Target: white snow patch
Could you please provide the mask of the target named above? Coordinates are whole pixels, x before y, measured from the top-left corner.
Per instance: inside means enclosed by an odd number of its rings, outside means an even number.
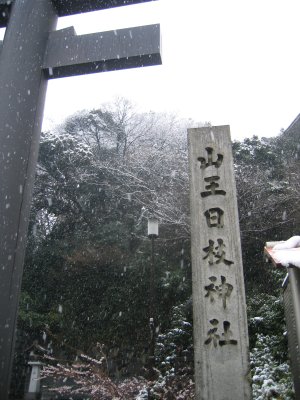
[[[253,321],[262,322],[263,321],[263,317],[256,317],[252,318]]]
[[[290,265],[292,265],[300,268],[300,253],[299,249],[294,248],[296,249],[283,250],[279,250],[274,252],[274,256],[275,256],[277,262],[281,264],[283,266],[287,267]]]
[[[280,243],[274,246],[273,250],[278,250],[295,248],[300,247],[300,236],[294,236],[292,237],[286,241],[282,243]]]
[[[287,266],[292,265],[300,268],[300,236],[294,236],[292,237],[286,241],[278,244],[274,246],[273,250],[274,252],[274,258],[275,256],[277,262],[284,266],[289,267]]]

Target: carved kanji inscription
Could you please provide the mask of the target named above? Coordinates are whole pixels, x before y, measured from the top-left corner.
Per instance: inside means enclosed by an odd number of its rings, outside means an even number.
[[[223,159],[223,155],[221,154],[217,154],[217,157],[214,162],[213,160],[213,156],[214,150],[212,147],[208,147],[205,149],[207,153],[207,158],[202,157],[198,157],[198,162],[199,160],[201,164],[199,168],[204,169],[210,166],[214,166],[217,168],[218,168],[222,165]]]
[[[212,227],[223,228],[224,224],[224,212],[221,208],[215,207],[217,208],[211,208],[205,211],[204,214],[206,218],[207,225],[208,227]]]
[[[213,304],[216,300],[218,298],[222,300],[222,305],[224,309],[227,307],[227,301],[230,297],[233,290],[233,285],[232,285],[226,281],[226,277],[222,276],[221,277],[221,283],[217,285],[217,277],[213,276],[212,275],[209,279],[211,283],[207,285],[204,287],[207,292],[205,296],[205,297],[209,298]]]
[[[232,338],[233,337],[233,333],[230,329],[230,325],[231,325],[229,321],[224,321],[223,324],[223,328],[224,332],[220,334],[218,332],[219,326],[219,322],[217,319],[213,319],[209,321],[212,326],[212,328],[208,330],[207,334],[207,338],[204,343],[206,345],[212,344],[215,348],[219,346],[230,345],[237,345],[238,341],[237,340]]]
[[[206,254],[203,258],[204,260],[208,260],[209,265],[219,264],[224,263],[224,264],[229,266],[233,264],[234,262],[229,260],[224,257],[226,257],[226,253],[225,249],[226,247],[223,241],[223,239],[217,239],[217,245],[213,240],[209,240],[209,244],[207,247],[203,248],[203,250]]]
[[[208,185],[205,185],[205,187],[206,191],[201,192],[201,197],[204,198],[213,195],[220,195],[225,196],[227,192],[221,189],[218,189],[220,185],[216,182],[220,180],[220,177],[218,176],[212,176],[210,177],[204,178],[204,181],[208,183]]]

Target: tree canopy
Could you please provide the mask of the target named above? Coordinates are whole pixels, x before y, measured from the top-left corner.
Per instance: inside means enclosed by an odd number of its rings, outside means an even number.
[[[151,243],[146,234],[147,218],[154,216],[160,220],[160,235],[154,245],[155,273],[155,307],[157,316],[155,357],[160,379],[164,376],[174,387],[177,377],[185,383],[181,393],[187,397],[171,397],[172,389],[166,384],[164,395],[152,382],[152,398],[192,398],[191,380],[193,372],[190,239],[189,220],[189,189],[186,129],[191,123],[171,115],[152,113],[138,113],[127,100],[122,99],[111,105],[75,114],[54,130],[42,134],[31,215],[18,325],[19,338],[15,374],[20,374],[19,368],[27,362],[30,348],[38,343],[52,357],[66,360],[69,365],[82,353],[94,359],[105,353],[108,376],[116,378],[132,377],[139,374],[147,365],[151,332],[149,328]],[[275,368],[270,372],[281,384],[278,393],[292,399],[291,380],[285,366],[288,358],[280,288],[284,273],[265,264],[261,255],[265,241],[286,239],[299,232],[298,178],[299,168],[298,153],[292,145],[296,139],[283,133],[272,139],[254,137],[233,143],[248,310],[250,340],[256,396],[263,395],[263,381],[259,372],[261,361],[271,341],[273,346],[268,351]],[[13,392],[18,390],[15,378]]]

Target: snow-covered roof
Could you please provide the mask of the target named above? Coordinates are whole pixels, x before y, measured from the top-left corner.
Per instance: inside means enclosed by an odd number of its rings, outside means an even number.
[[[264,251],[264,253],[269,261],[270,261],[276,266],[281,266],[285,267],[294,266],[300,268],[300,236],[294,236],[286,241],[276,242],[267,242]]]

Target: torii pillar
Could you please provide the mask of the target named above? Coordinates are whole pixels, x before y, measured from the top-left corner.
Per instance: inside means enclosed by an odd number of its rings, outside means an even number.
[[[113,7],[147,2],[151,0],[0,0],[0,27],[6,26],[4,42],[0,44],[0,220],[1,227],[0,244],[0,400],[8,399],[11,372],[13,360],[15,335],[18,305],[21,286],[29,216],[38,152],[47,84],[48,79],[105,71],[161,64],[159,24],[108,32],[77,36],[72,28],[55,31],[57,18],[63,16]]]

